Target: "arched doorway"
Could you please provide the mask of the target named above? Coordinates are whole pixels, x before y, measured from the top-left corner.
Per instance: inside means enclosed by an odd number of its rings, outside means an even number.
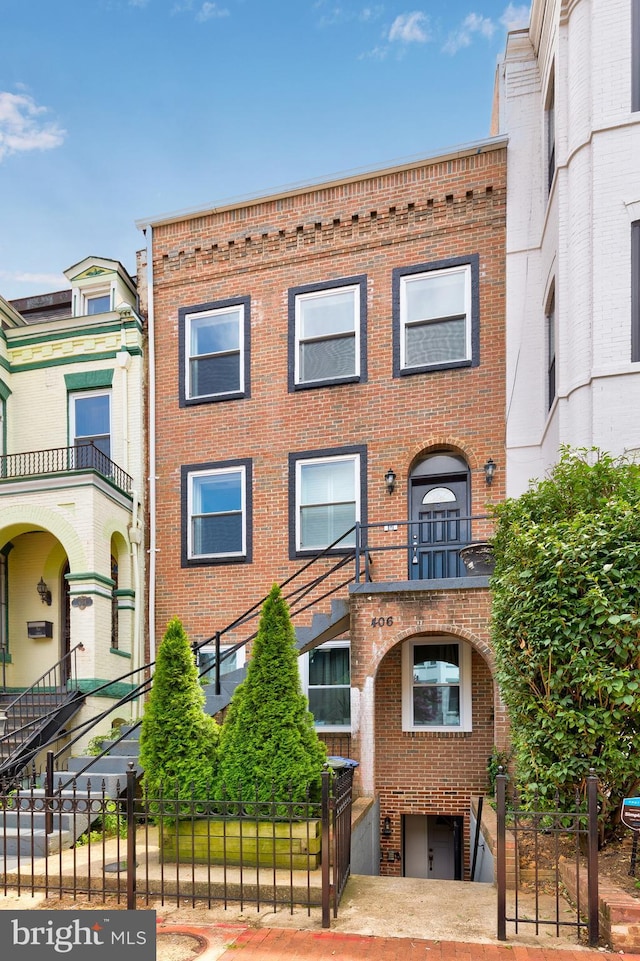
[[[461,456],[448,453],[436,453],[425,458],[413,467],[410,477],[410,541],[409,578],[426,580],[464,576],[466,571],[458,551],[469,541],[469,471],[467,463]]]

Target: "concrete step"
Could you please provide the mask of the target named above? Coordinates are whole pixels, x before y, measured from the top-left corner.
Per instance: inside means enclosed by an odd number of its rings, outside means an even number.
[[[14,828],[6,828],[0,835],[0,855],[5,856],[37,857],[44,857],[55,853],[62,849],[71,847],[74,840],[70,832],[64,832],[55,831],[48,836],[43,829],[37,829],[32,832]]]
[[[19,827],[22,834],[29,835],[33,830],[44,831],[45,825],[45,814],[44,809],[31,811],[19,810],[8,810],[4,812],[4,826],[7,830],[16,831]],[[59,833],[61,829],[66,834],[75,839],[87,830],[90,822],[88,813],[81,811],[74,812],[69,811],[65,813],[53,813],[52,823],[55,833]],[[95,820],[98,815],[96,812],[91,812],[91,819]],[[1,843],[4,827],[0,831],[0,841]]]
[[[129,762],[133,762],[137,774],[142,773],[138,761],[138,752],[129,754],[111,753],[100,758],[91,763],[92,759],[87,756],[73,757],[68,760],[66,772],[59,772],[59,776],[67,780],[69,776],[84,773],[93,778],[105,775],[119,774],[126,778]],[[133,742],[129,742],[131,747]]]

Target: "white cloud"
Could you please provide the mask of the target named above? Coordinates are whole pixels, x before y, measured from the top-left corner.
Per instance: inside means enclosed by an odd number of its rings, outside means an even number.
[[[4,281],[9,281],[15,283],[24,283],[32,286],[43,287],[47,287],[47,292],[68,287],[68,282],[66,278],[63,274],[52,273],[20,272],[0,271],[0,278]]]
[[[229,16],[229,10],[225,8],[221,8],[214,2],[204,2],[196,15],[196,20],[200,22],[204,22],[211,19],[221,18]]]
[[[464,20],[458,29],[452,32],[443,47],[443,51],[452,55],[456,53],[459,49],[470,46],[474,38],[478,35],[487,39],[491,39],[496,29],[496,25],[491,19],[475,13],[470,13]]]
[[[56,148],[63,143],[66,133],[56,122],[45,120],[43,115],[48,112],[46,107],[38,106],[30,95],[23,93],[0,92],[0,161],[5,157],[14,153],[36,150],[46,150]]]
[[[130,6],[138,8],[143,8],[148,4],[149,0],[128,0]]]
[[[388,37],[389,41],[399,41],[403,43],[410,43],[414,42],[425,43],[431,39],[430,34],[428,29],[429,19],[423,12],[415,11],[414,12],[398,15],[391,26]]]
[[[217,19],[229,16],[229,10],[225,8],[219,7],[217,3],[213,2],[194,3],[194,0],[176,0],[171,11],[172,14],[187,13],[193,12],[198,22],[204,22],[213,19]]]
[[[530,16],[530,6],[526,4],[517,5],[510,2],[500,19],[501,24],[508,30],[514,30],[523,28],[529,26]]]
[[[323,11],[318,22],[320,27],[325,27],[355,21],[366,23],[371,22],[379,18],[383,14],[383,5],[367,6],[354,10],[350,10],[340,6],[332,5],[323,2],[319,2],[314,5],[316,9]]]

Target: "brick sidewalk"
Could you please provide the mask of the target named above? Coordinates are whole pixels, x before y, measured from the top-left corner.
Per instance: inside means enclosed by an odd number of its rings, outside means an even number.
[[[251,928],[241,930],[231,946],[218,957],[220,961],[237,961],[242,958],[252,961],[423,961],[527,961],[594,961],[621,956],[597,950],[527,947],[520,945],[503,945],[432,941],[415,939],[372,937],[339,933],[303,931],[273,928]]]

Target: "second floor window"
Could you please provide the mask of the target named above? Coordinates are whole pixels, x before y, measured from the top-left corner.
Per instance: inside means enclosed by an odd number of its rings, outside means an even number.
[[[182,309],[179,313],[181,336],[181,402],[189,403],[231,399],[247,395],[247,353],[249,330],[249,306],[248,297],[235,300]]]
[[[320,550],[336,542],[342,534],[346,535],[336,547],[346,547],[355,545],[355,531],[348,533],[360,516],[360,456],[356,454],[341,456],[333,456],[296,460],[296,551]]]
[[[101,466],[93,464],[94,455],[92,445],[106,457],[111,458],[110,438],[111,434],[111,396],[109,391],[89,391],[70,394],[70,429],[72,445],[80,448],[89,447],[85,455],[78,451],[80,462],[78,466]]]
[[[187,496],[187,560],[230,560],[246,556],[246,466],[235,466],[216,469],[186,470]]]

